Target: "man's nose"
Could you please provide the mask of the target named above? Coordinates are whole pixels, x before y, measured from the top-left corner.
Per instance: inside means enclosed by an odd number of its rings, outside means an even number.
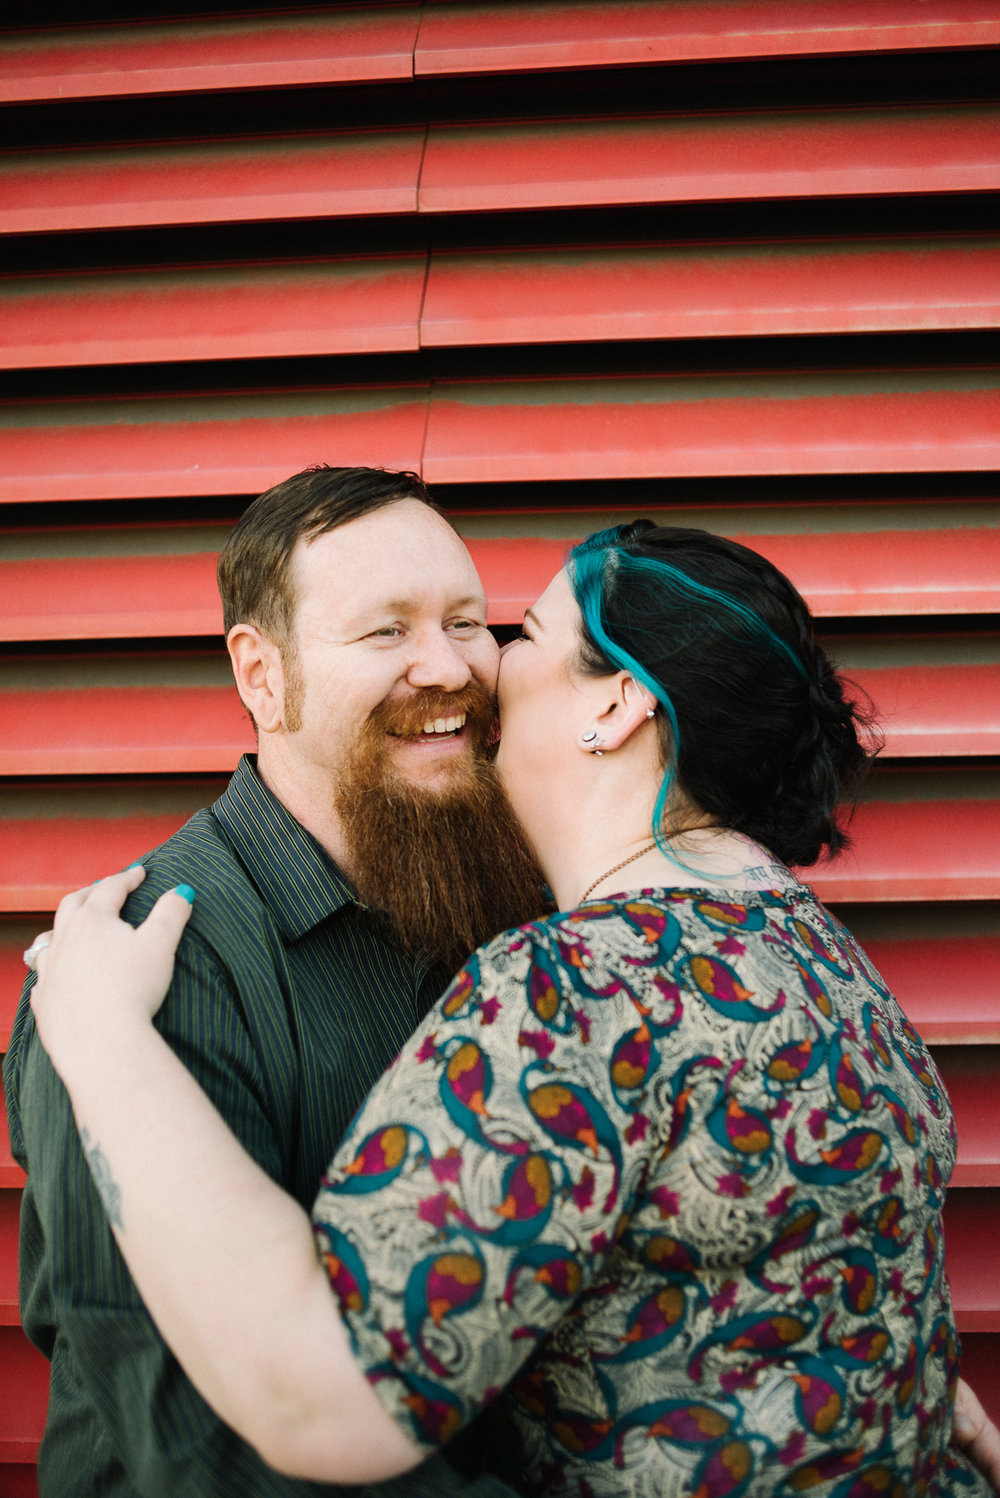
[[[472,674],[468,663],[461,651],[445,633],[437,631],[422,633],[416,644],[415,654],[407,673],[408,682],[414,687],[436,687],[446,691],[457,691],[467,685]]]

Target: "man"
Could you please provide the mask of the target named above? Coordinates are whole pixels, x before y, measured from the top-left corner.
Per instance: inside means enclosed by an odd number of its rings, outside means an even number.
[[[254,1158],[308,1210],[335,1144],[364,1094],[422,1017],[453,967],[484,938],[535,913],[538,880],[495,783],[490,756],[498,650],[486,627],[483,591],[468,553],[415,475],[322,467],[295,476],[253,502],[225,546],[218,568],[227,642],[239,693],[256,726],[259,754],[244,759],[222,797],[144,859],[148,877],[127,912],[138,922],[161,891],[183,881],[196,884],[199,899],[158,1024]],[[27,1333],[52,1361],[49,1415],[38,1464],[41,1498],[212,1498],[278,1498],[345,1491],[277,1476],[207,1409],[160,1340],[116,1251],[100,1198],[100,1161],[80,1148],[65,1094],[38,1043],[24,996],[5,1068],[12,1147],[29,1174],[22,1206],[20,1253],[22,1319]],[[437,1495],[465,1490],[456,1472],[441,1458],[377,1491]],[[507,1491],[486,1477],[475,1492]]]

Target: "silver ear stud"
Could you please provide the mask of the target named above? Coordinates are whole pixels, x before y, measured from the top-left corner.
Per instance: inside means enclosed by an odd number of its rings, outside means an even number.
[[[581,743],[589,746],[597,742],[598,736],[596,729],[593,729],[581,735]]]

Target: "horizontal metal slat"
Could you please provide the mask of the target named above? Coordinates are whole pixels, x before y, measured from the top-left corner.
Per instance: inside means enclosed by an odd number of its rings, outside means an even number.
[[[252,265],[53,277],[19,276],[0,281],[0,363],[8,368],[395,351],[419,347],[418,319],[426,269],[425,256],[399,255],[395,257],[342,259],[288,266]]]
[[[995,326],[1000,314],[1000,241],[934,242],[917,240],[786,245],[614,248],[432,255],[419,331],[422,346],[719,337]]]
[[[856,846],[831,865],[821,864],[804,875],[826,902],[1000,900],[1000,801],[984,797],[952,798],[944,786],[940,800],[874,800],[860,806],[852,827]],[[197,805],[207,804],[222,790],[224,779],[199,792],[194,784],[184,787],[183,806],[168,810],[143,810],[144,797],[133,784],[127,815],[117,806],[112,814],[64,811],[51,804],[45,817],[25,817],[14,800],[0,807],[0,909],[13,912],[53,909],[63,894],[114,868],[122,867],[172,833]],[[117,783],[111,778],[107,788],[91,793],[111,806]]]
[[[852,617],[1000,612],[1000,529],[984,528],[874,532],[826,532],[778,536],[768,534],[735,536],[773,561],[792,578],[818,617]],[[222,621],[215,580],[216,552],[183,553],[152,556],[131,555],[127,533],[119,556],[24,557],[0,563],[0,638],[10,640],[53,640],[214,635],[221,633]],[[491,624],[515,625],[560,569],[572,536],[491,538],[465,536],[487,593]],[[960,703],[954,733],[993,732],[990,698]],[[948,725],[939,720],[934,740],[939,745]],[[935,689],[953,692],[946,680],[934,678]],[[953,751],[975,753],[956,737]],[[887,695],[885,686],[876,683],[875,699]]]
[[[867,940],[865,949],[925,1041],[939,1046],[978,1043],[1000,1045],[1000,937],[969,936],[898,940],[889,939]]]
[[[5,1108],[0,1113],[0,1192],[8,1188],[17,1188],[22,1187],[26,1174],[14,1160],[12,1155]],[[0,1259],[0,1305],[4,1299],[2,1283],[2,1259]]]
[[[63,895],[134,861],[172,835],[200,807],[211,805],[226,786],[226,776],[169,781],[131,779],[125,789],[120,781],[94,782],[80,781],[71,786],[21,784],[16,791],[7,786],[0,797],[0,912],[52,912]]]
[[[970,799],[917,800],[871,800],[859,805],[850,828],[855,845],[831,864],[820,864],[802,874],[824,902],[967,901],[1000,899],[1000,800]]]
[[[254,733],[233,686],[120,688],[96,687],[46,692],[6,692],[0,723],[0,774],[71,775],[233,771],[241,753],[255,750]],[[22,730],[16,727],[21,714],[26,715]]]
[[[1000,186],[1000,116],[991,110],[926,108],[919,110],[823,111],[713,117],[525,123],[465,128],[431,125],[418,191],[421,213],[628,203],[654,203],[883,194],[986,191]]]
[[[418,128],[335,134],[300,138],[126,147],[102,150],[20,152],[6,159],[4,204],[0,208],[0,231],[16,233],[152,225],[188,224],[375,214],[405,214],[417,211],[416,191],[425,132]]]
[[[979,1046],[938,1052],[936,1058],[954,1109],[958,1138],[958,1158],[950,1183],[955,1188],[980,1187],[1000,1187],[1000,1127],[998,1123],[996,1103],[1000,1081],[1000,1047]]]
[[[849,670],[848,674],[873,700],[882,723],[888,756],[903,757],[955,755],[982,756],[1000,753],[1000,665],[941,665]]]
[[[21,955],[37,934],[51,924],[49,917],[34,917],[30,916],[19,918],[3,917],[0,921],[0,1054],[5,1053],[8,1046],[17,1004],[26,973]]]
[[[324,460],[420,470],[429,483],[730,475],[989,470],[1000,465],[1000,379],[994,371],[924,371],[724,375],[438,383],[430,397],[427,385],[180,398],[162,397],[7,407],[1,411],[6,470],[0,476],[0,502],[257,493],[309,463]]]
[[[61,557],[0,562],[0,629],[8,640],[119,638],[221,634],[222,614],[216,583],[217,552],[165,556]]]
[[[880,194],[982,192],[1000,187],[1000,116],[988,109],[930,107],[921,109],[797,112],[720,117],[673,117],[410,128],[304,137],[11,153],[5,167],[5,203],[0,209],[0,231],[19,232],[375,214],[446,213],[527,208]]]
[[[397,8],[336,13],[323,16],[266,16],[219,20],[192,20],[154,25],[97,26],[5,38],[0,69],[0,100],[63,99],[202,90],[237,89],[411,77],[413,70],[413,50],[421,14],[416,5]]]
[[[494,382],[460,385],[442,381],[433,387],[422,474],[430,483],[765,474],[979,470],[996,466],[1000,457],[1000,392],[994,375],[976,372],[958,377],[934,372],[906,375],[859,374],[674,378]]]
[[[626,0],[590,0],[586,3],[541,3],[526,5],[427,4],[414,61],[416,73],[483,72],[503,68],[520,70],[703,59],[992,44],[1000,40],[1000,22],[989,0],[975,0],[967,6],[952,0],[932,0],[915,8],[908,0],[840,0],[817,4],[814,0],[774,0],[734,6],[684,0],[667,5]]]
[[[402,469],[419,469],[426,420],[427,388],[417,386],[279,393],[237,398],[217,397],[76,403],[35,409],[24,423],[21,410],[9,408],[4,436],[6,474],[0,475],[0,500],[90,499],[240,493],[254,495],[310,464],[330,460],[346,465],[365,464]]]
[[[60,276],[13,276],[0,281],[0,363],[9,368],[109,363],[339,354],[475,345],[989,327],[1000,320],[1000,240],[910,241],[704,247],[687,251],[668,246],[566,250],[521,250],[326,260],[292,265],[251,265]]]
[[[35,1460],[43,1429],[48,1398],[50,1365],[43,1355],[30,1343],[18,1324],[16,1299],[12,1304],[0,1302],[0,1412],[0,1463],[27,1463]],[[18,1494],[28,1498],[33,1489],[26,1484],[22,1487],[4,1489],[15,1498]]]
[[[80,671],[81,685],[56,689],[27,684],[33,672],[24,670],[25,686],[7,683],[0,709],[0,775],[96,775],[232,771],[241,753],[254,749],[253,731],[231,684],[105,686],[85,683],[87,670]],[[886,755],[893,756],[1000,753],[1000,668],[993,666],[943,666],[934,668],[892,668],[876,672],[854,671],[851,676],[881,707],[891,701],[894,708],[886,724]]]
[[[896,530],[890,527],[882,531],[805,536],[752,535],[737,537],[785,571],[819,617],[898,616],[994,612],[1000,605],[1000,532],[984,529],[973,534],[966,530]]]
[[[535,0],[533,4],[436,4],[359,10],[314,16],[268,16],[146,25],[89,27],[5,38],[0,74],[0,100],[60,99],[269,87],[442,74],[625,65],[691,60],[992,45],[1000,41],[1000,25],[991,0],[924,0],[916,11],[909,0],[766,3],[737,9],[690,0],[668,5],[620,0],[580,0],[558,3]]]
[[[1000,1285],[995,1270],[995,1249],[1000,1237],[1000,1191],[993,1189],[969,1189],[949,1191],[944,1211],[946,1262],[959,1327],[962,1332],[1000,1332]]]
[[[17,1276],[16,1271],[19,1200],[19,1194],[16,1190],[4,1189],[0,1191],[0,1326],[17,1323]]]

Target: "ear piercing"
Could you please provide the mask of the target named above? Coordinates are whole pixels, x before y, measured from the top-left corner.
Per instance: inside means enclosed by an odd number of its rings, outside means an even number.
[[[655,709],[651,708],[647,708],[646,712],[646,716],[647,720],[652,719],[655,715]]]
[[[585,745],[590,746],[597,742],[598,736],[596,729],[592,729],[581,735],[581,743]]]

